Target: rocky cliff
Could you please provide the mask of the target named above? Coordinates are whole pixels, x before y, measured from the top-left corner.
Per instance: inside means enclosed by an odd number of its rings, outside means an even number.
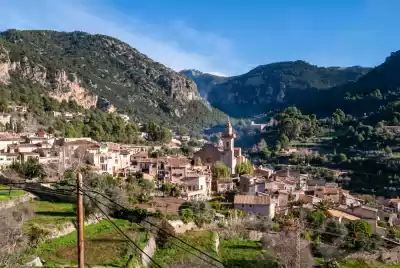
[[[222,83],[228,80],[228,78],[201,72],[201,71],[191,69],[189,70],[183,70],[179,72],[195,82],[199,90],[201,96],[205,99],[209,98],[208,97],[209,92],[218,84]]]
[[[16,81],[38,85],[46,89],[49,95],[58,101],[73,100],[85,108],[94,107],[105,107],[103,103],[108,103],[106,110],[115,108],[124,112],[141,121],[152,119],[162,122],[170,123],[187,124],[192,122],[183,116],[192,111],[193,105],[201,111],[196,111],[196,116],[215,118],[214,111],[209,109],[204,103],[193,81],[165,66],[152,60],[127,44],[109,36],[91,34],[80,32],[69,33],[50,31],[22,31],[10,30],[0,33],[0,83],[11,84]],[[191,117],[196,121],[208,122],[203,118]],[[102,103],[97,103],[101,99]]]

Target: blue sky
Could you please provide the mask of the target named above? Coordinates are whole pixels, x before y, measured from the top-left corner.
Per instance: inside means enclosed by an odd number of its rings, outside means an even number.
[[[257,65],[280,61],[301,59],[320,66],[350,66],[354,65],[373,66],[380,64],[392,52],[400,49],[400,35],[398,31],[400,24],[400,1],[396,0],[230,0],[204,0],[200,1],[176,0],[67,0],[61,1],[37,0],[0,0],[1,14],[0,29],[4,30],[9,28],[24,29],[51,29],[65,31],[79,30],[110,35],[121,39],[156,60],[176,70],[194,68],[202,71],[227,75],[234,75],[246,72]]]

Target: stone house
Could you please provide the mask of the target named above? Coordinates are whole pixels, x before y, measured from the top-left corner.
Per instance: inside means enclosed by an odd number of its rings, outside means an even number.
[[[250,194],[254,194],[257,192],[265,192],[266,188],[266,179],[263,177],[257,177],[250,175],[242,175],[241,177],[240,175],[239,186],[239,191],[242,193]]]
[[[235,184],[231,178],[227,178],[223,179],[213,180],[212,189],[212,191],[218,193],[222,193],[236,189],[235,188]]]
[[[25,162],[29,160],[27,159],[36,159],[38,162],[40,157],[39,153],[31,152],[20,152],[20,159],[23,164]]]
[[[265,168],[261,166],[259,167],[255,169],[254,168],[253,175],[256,176],[262,176],[268,179],[274,172],[274,170],[270,168]]]
[[[157,159],[157,171],[158,179],[164,182],[175,183],[173,184],[179,183],[181,179],[189,175],[188,173],[195,173],[191,169],[191,160],[187,158],[183,157],[161,157]]]
[[[18,136],[11,137],[7,136],[9,137],[1,137],[0,140],[0,152],[7,152],[8,148],[8,146],[14,144],[18,144],[25,141],[24,139]]]
[[[33,152],[37,150],[38,149],[38,145],[37,144],[21,143],[23,144],[11,145],[8,148],[8,152],[13,153],[20,153]]]
[[[326,182],[326,180],[320,179],[321,180],[312,179],[307,181],[307,189],[305,190],[315,190],[316,188],[325,186]]]
[[[266,216],[270,218],[274,218],[275,216],[275,207],[276,205],[270,201],[270,197],[268,196],[246,195],[235,195],[234,200],[234,208],[240,210],[241,210],[247,213],[259,215]]]
[[[340,189],[338,188],[333,188],[322,186],[324,187],[316,187],[314,190],[314,194],[315,196],[324,200],[330,201],[334,203],[340,203]]]

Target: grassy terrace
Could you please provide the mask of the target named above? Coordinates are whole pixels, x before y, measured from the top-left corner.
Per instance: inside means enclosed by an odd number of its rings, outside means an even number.
[[[341,267],[346,268],[362,268],[360,267],[367,268],[400,268],[400,265],[384,265],[380,263],[376,262],[367,261],[355,259],[350,259],[341,263]]]
[[[157,248],[156,252],[154,256],[155,261],[161,265],[161,266],[165,266],[178,260],[183,260],[187,259],[196,258],[194,256],[171,243],[167,242],[163,248]],[[209,231],[191,231],[184,234],[180,235],[180,238],[197,248],[198,248],[213,256],[216,256],[216,253],[214,249],[214,244],[213,233]],[[186,248],[189,248],[178,241],[174,239],[173,242],[176,243]],[[187,249],[189,250],[197,255],[198,255],[198,252],[192,249]]]
[[[24,195],[26,192],[22,190],[18,190],[12,189],[14,190],[10,191],[7,189],[8,187],[4,185],[0,185],[0,202],[6,200],[18,197]]]
[[[59,228],[62,224],[66,223],[71,222],[76,219],[76,215],[74,209],[74,204],[70,203],[66,203],[54,202],[43,201],[33,200],[31,204],[35,212],[35,216],[28,221],[28,225],[31,225],[35,223],[43,227],[52,228]]]
[[[102,265],[116,267],[124,267],[130,255],[133,251],[130,244],[126,242],[126,239],[119,234],[114,228],[112,224],[105,220],[103,220],[98,223],[91,225],[85,227],[85,265]],[[47,242],[43,244],[32,253],[39,256],[46,261],[47,267],[58,267],[58,265],[77,265],[76,242],[77,232],[75,231],[67,235]],[[143,248],[146,246],[147,235],[143,230],[125,220],[118,220],[114,221],[120,228]]]
[[[220,240],[219,254],[215,253],[214,235],[212,232],[203,230],[201,231],[194,231],[188,232],[179,236],[183,240],[197,248],[218,259],[228,266],[233,268],[238,267],[242,268],[244,267],[267,268],[276,266],[268,266],[265,262],[263,263],[257,260],[259,255],[263,253],[261,243],[256,241],[240,240]],[[187,260],[195,258],[193,255],[181,249],[169,242],[162,248],[158,248],[154,257],[156,262],[162,266],[166,266],[177,261],[183,260]],[[199,256],[199,252],[185,246],[176,240],[172,240],[185,248]],[[203,256],[205,258],[211,261],[211,260]]]
[[[269,266],[264,262],[258,261],[258,256],[264,252],[261,243],[257,241],[243,240],[222,240],[220,244],[219,252],[220,258],[228,267],[236,268],[250,267],[257,268],[276,267],[273,265]]]

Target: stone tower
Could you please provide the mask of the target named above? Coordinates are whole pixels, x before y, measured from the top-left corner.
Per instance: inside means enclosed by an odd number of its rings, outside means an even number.
[[[231,174],[235,174],[236,159],[234,153],[234,140],[236,136],[233,132],[232,124],[231,123],[229,118],[224,132],[222,136],[221,135],[221,139],[223,143],[223,152],[221,157],[221,161],[225,163],[231,170]]]

